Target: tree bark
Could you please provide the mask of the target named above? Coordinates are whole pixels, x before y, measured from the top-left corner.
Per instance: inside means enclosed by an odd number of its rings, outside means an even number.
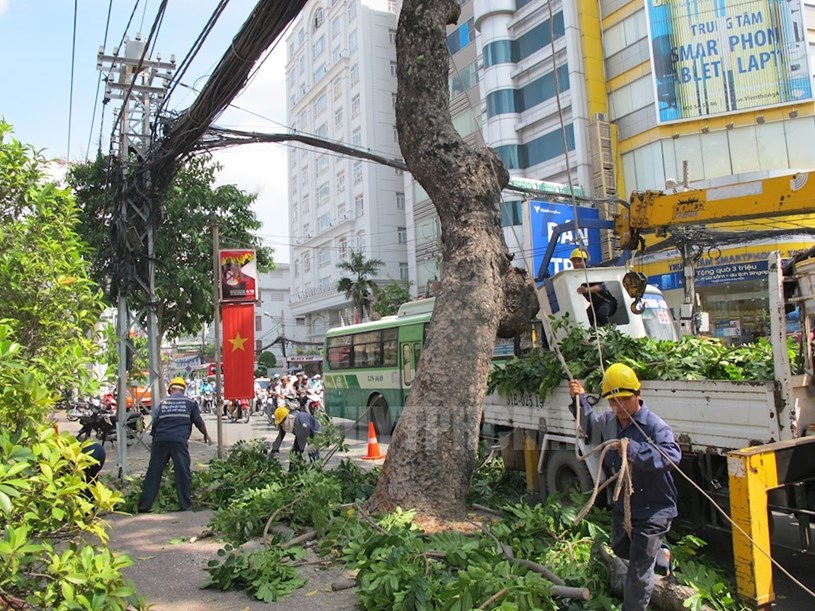
[[[401,150],[410,171],[431,197],[440,218],[442,233],[443,276],[425,346],[409,397],[394,433],[381,477],[368,506],[382,510],[397,506],[410,507],[445,519],[463,515],[477,453],[478,435],[488,375],[497,332],[512,335],[535,315],[538,305],[530,277],[513,269],[500,222],[500,195],[510,176],[493,149],[468,147],[453,127],[449,111],[447,25],[456,23],[460,13],[459,0],[406,0],[401,11],[397,36],[398,87],[396,117]]]

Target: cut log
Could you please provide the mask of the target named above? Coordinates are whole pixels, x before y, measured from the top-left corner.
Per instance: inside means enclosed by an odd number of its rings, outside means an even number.
[[[665,611],[686,611],[685,601],[697,592],[694,589],[677,583],[670,577],[656,577],[655,586],[650,602],[653,607]],[[627,571],[627,566],[622,559],[612,554],[601,544],[594,544],[592,554],[601,560],[607,567],[609,578],[609,586],[615,595],[622,597],[625,578]],[[712,607],[702,604],[701,611],[715,611]]]

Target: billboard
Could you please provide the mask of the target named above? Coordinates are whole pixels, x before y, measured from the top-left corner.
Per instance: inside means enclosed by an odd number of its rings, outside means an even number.
[[[694,119],[804,101],[812,99],[812,79],[808,63],[808,47],[802,0],[646,0],[646,7],[658,122],[663,123]]]
[[[532,200],[530,204],[530,233],[534,272],[536,277],[543,277],[541,268],[544,255],[555,227],[574,219],[574,207],[569,204],[559,204]],[[570,269],[572,265],[568,255],[579,245],[588,249],[590,264],[597,264],[602,260],[599,229],[578,228],[579,236],[571,232],[564,232],[560,236],[548,268],[548,275],[552,275],[564,269]],[[599,219],[599,211],[593,208],[577,207],[578,222],[590,219],[594,220]]]
[[[221,282],[221,301],[229,303],[254,302],[257,298],[257,279],[256,252],[251,249],[228,249],[219,251],[219,258]]]

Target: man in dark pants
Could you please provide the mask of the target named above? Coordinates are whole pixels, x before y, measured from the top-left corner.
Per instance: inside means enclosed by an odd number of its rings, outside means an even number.
[[[191,505],[191,462],[188,447],[188,442],[193,423],[204,436],[204,442],[211,443],[210,438],[196,402],[185,396],[186,383],[183,378],[177,377],[171,380],[168,390],[169,396],[164,399],[153,409],[151,433],[153,438],[150,460],[138,508],[139,513],[149,512],[159,491],[162,474],[169,460],[172,459],[175,475],[177,497],[182,511],[189,509]]]
[[[602,397],[608,400],[612,411],[596,414],[588,401],[582,386],[577,380],[570,383],[571,397],[579,397],[582,429],[595,445],[613,439],[613,449],[606,454],[604,465],[607,473],[617,473],[622,464],[620,439],[628,439],[627,459],[632,478],[633,492],[630,498],[631,520],[631,536],[624,529],[624,492],[613,505],[612,535],[611,546],[616,555],[629,561],[624,587],[623,611],[643,611],[647,609],[654,586],[654,570],[657,560],[661,560],[661,568],[669,569],[670,551],[664,544],[664,539],[677,513],[677,494],[670,470],[681,460],[681,450],[675,441],[671,427],[650,411],[640,398],[640,383],[634,371],[626,365],[617,363],[610,366],[604,374],[602,385]]]
[[[281,445],[286,433],[293,433],[295,437],[292,450],[295,454],[302,456],[309,442],[320,429],[319,421],[311,413],[296,411],[292,414],[287,407],[278,407],[274,412],[275,422],[279,429],[278,435],[272,445],[268,456],[272,457],[279,453]],[[319,459],[319,448],[311,447],[308,453],[309,459],[313,462]]]

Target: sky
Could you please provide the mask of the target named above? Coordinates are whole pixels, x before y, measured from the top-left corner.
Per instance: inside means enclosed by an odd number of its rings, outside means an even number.
[[[104,41],[108,10],[112,6],[105,51],[109,54],[120,44],[136,0],[77,0],[75,59],[73,65],[73,97],[71,91],[74,6],[73,0],[0,0],[0,117],[13,125],[15,138],[42,150],[45,157],[80,162],[95,155],[100,139],[100,119],[103,115],[102,152],[108,152],[115,99],[102,111],[101,99],[105,87],[100,88],[95,116],[94,103],[101,74],[97,69],[97,54]],[[213,155],[224,166],[218,177],[219,184],[235,184],[240,190],[259,194],[254,208],[264,227],[259,232],[265,244],[275,249],[275,261],[289,262],[286,145],[252,145],[231,147]],[[229,108],[214,122],[217,126],[264,132],[285,132],[286,114],[285,85],[285,46],[280,39],[247,87],[232,102],[237,108]],[[166,60],[173,54],[180,64],[216,6],[218,0],[170,0],[153,48]],[[256,4],[258,0],[231,0],[181,82],[200,91],[231,41]],[[140,0],[127,34],[133,40],[140,31],[146,41],[161,0]],[[189,89],[179,86],[169,100],[168,109],[182,112],[193,103],[195,94]]]

